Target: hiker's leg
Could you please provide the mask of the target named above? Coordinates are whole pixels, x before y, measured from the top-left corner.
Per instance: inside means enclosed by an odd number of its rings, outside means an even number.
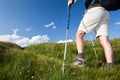
[[[79,53],[84,53],[84,43],[83,38],[85,34],[86,33],[81,30],[78,30],[76,34],[76,44],[78,52]]]
[[[83,38],[85,34],[86,33],[81,30],[78,30],[76,34],[76,44],[78,52],[78,54],[76,58],[76,59],[73,64],[74,66],[83,67],[86,61],[85,62],[84,53],[84,42]]]
[[[113,63],[113,51],[112,47],[108,38],[108,36],[99,36],[98,39],[99,40],[101,45],[103,46],[106,59],[106,62],[109,63]]]

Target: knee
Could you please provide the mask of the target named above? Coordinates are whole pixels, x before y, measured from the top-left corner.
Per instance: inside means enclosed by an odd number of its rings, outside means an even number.
[[[76,36],[76,38],[83,38],[85,34],[85,32],[84,32],[80,30],[81,31],[77,31]]]
[[[99,42],[103,45],[104,44],[109,42],[109,40],[107,36],[102,36],[98,37]]]

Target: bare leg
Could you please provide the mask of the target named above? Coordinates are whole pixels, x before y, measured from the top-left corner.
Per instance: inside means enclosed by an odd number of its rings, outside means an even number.
[[[77,30],[76,37],[76,44],[78,52],[78,54],[74,63],[73,64],[74,66],[83,67],[86,61],[85,62],[84,53],[84,43],[83,38],[85,34],[86,33],[80,30],[78,32]]]
[[[112,47],[108,38],[108,36],[99,36],[98,38],[100,42],[101,45],[103,46],[106,59],[106,62],[109,63],[113,63],[113,51]]]
[[[76,33],[76,44],[78,52],[79,53],[84,53],[84,43],[83,38],[85,34],[86,33],[80,30]]]

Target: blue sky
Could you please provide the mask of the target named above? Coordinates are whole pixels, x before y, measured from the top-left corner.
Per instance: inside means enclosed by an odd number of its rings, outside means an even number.
[[[66,28],[67,22],[68,7],[67,6],[67,0],[0,0],[0,41],[8,41],[16,43],[19,45],[24,46],[46,42],[53,42],[64,41],[65,39]],[[85,9],[84,4],[84,0],[78,0],[78,2],[72,6],[71,15],[70,26],[68,38],[72,41],[75,41],[75,35],[81,19]],[[116,38],[120,38],[120,10],[114,12],[110,12],[111,19],[110,22],[109,30],[110,34],[110,39]],[[85,39],[90,39],[88,34],[87,36],[86,34]],[[95,40],[95,37],[93,37],[94,38]],[[94,36],[94,32],[93,35]]]

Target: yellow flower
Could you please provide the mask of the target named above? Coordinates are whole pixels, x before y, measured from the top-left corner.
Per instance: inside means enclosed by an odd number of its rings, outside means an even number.
[[[34,77],[35,76],[30,77],[33,79]]]

